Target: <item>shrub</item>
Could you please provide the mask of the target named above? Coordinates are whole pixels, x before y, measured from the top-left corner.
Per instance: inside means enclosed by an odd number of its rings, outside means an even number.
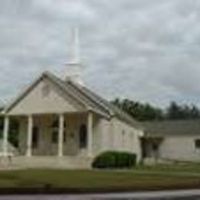
[[[94,168],[103,169],[109,168],[110,169],[130,168],[136,165],[136,154],[131,153],[127,152],[109,151],[107,151],[97,156],[94,160],[92,164],[93,169]]]

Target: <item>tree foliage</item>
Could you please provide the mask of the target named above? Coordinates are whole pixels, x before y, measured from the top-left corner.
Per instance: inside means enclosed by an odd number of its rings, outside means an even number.
[[[176,119],[195,119],[200,118],[200,112],[199,108],[196,107],[198,106],[192,105],[180,105],[173,101],[173,103],[172,101],[168,107],[167,106],[166,113],[166,118],[169,119],[175,120]]]
[[[168,107],[164,109],[157,107],[154,106],[148,103],[142,103],[133,101],[128,99],[124,99],[120,100],[119,98],[116,99],[111,102],[126,112],[134,118],[140,121],[162,120],[169,119],[167,120],[187,119],[196,119],[200,118],[200,111],[198,107],[194,105],[191,105],[179,104],[175,102],[171,102]]]
[[[18,139],[19,129],[19,124],[17,120],[11,119],[10,123],[8,139],[10,143],[11,142],[15,147],[18,147],[18,141],[19,143]],[[2,117],[0,117],[0,139],[3,139],[3,132],[4,122],[4,118]]]

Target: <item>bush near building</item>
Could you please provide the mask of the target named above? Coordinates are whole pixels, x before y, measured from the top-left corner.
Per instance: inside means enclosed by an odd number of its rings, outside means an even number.
[[[103,169],[114,169],[129,168],[134,167],[136,164],[136,154],[131,153],[127,152],[109,151],[107,151],[97,156],[94,160],[92,164],[93,169],[94,168]]]

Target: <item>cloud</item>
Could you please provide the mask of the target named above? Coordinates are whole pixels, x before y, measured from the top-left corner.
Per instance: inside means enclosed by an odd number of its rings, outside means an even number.
[[[115,0],[111,1],[103,0],[28,0],[1,0],[0,5],[0,92],[2,100],[6,100],[17,94],[21,87],[23,87],[35,77],[44,70],[50,70],[61,74],[65,69],[65,63],[67,62],[70,49],[70,28],[76,26],[80,27],[81,37],[81,54],[84,67],[83,78],[87,85],[99,93],[108,98],[120,97],[126,97],[146,102],[150,102],[161,105],[165,105],[171,100],[177,100],[183,102],[194,102],[199,104],[200,88],[198,83],[200,70],[199,66],[200,62],[199,56],[200,48],[200,15],[199,11],[200,7],[200,1],[196,0]]]

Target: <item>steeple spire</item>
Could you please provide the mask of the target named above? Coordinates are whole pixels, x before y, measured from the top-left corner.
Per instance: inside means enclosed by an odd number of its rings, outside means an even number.
[[[72,32],[70,46],[70,52],[69,61],[66,65],[66,74],[65,76],[66,80],[71,80],[78,83],[82,85],[83,83],[82,79],[81,78],[81,70],[80,55],[80,51],[79,36],[79,32],[78,28],[74,28]]]
[[[71,63],[80,63],[80,51],[79,36],[79,32],[78,28],[74,28],[72,32],[71,45],[71,49],[69,61]]]
[[[78,28],[74,28],[72,32],[70,46],[70,51],[69,60],[67,64],[66,62],[66,69],[65,78],[66,80],[70,80],[72,81],[80,84],[83,85],[83,82],[81,78],[81,67],[80,58],[79,41],[79,33]]]

